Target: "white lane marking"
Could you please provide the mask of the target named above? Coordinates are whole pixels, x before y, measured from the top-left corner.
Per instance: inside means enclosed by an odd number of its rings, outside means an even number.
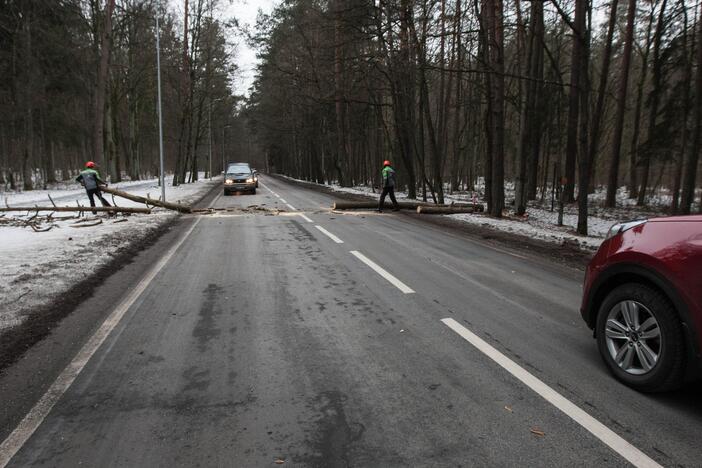
[[[265,184],[263,182],[259,181],[259,185],[260,185],[273,194],[277,196],[276,192],[271,189]]]
[[[315,225],[316,228],[335,242],[335,243],[340,244],[344,243],[344,241],[324,228],[318,225]]]
[[[445,318],[441,321],[459,335],[531,389],[587,430],[633,465],[640,468],[662,468],[659,464],[580,408],[500,352],[452,318]]]
[[[292,210],[294,211],[298,211],[297,210],[295,207],[288,203],[285,204]]]
[[[395,286],[401,291],[406,294],[416,293],[413,290],[398,279],[387,271],[371,260],[359,251],[350,251],[350,253],[356,257],[388,281]]]
[[[312,223],[315,222],[304,214],[303,213],[299,213],[300,218],[301,217],[309,223]]]
[[[0,445],[0,468],[4,468],[43,422],[56,403],[68,389],[92,357],[112,331],[119,323],[125,314],[146,289],[151,282],[169,261],[189,236],[202,218],[198,218],[180,239],[144,276],[128,295],[111,313],[56,379],[46,392],[7,438]]]
[[[287,201],[285,199],[281,198],[280,197],[280,201],[283,203],[287,204]]]

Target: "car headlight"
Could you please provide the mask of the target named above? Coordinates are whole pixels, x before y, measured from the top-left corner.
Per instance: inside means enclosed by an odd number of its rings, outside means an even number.
[[[627,222],[614,224],[609,230],[605,239],[609,239],[617,235],[647,222],[647,219],[636,220]]]
[[[232,184],[233,182],[233,180],[231,179],[226,179],[225,182],[225,184]]]
[[[247,181],[247,183],[253,183],[254,181],[254,179],[253,178],[249,178],[245,181]]]

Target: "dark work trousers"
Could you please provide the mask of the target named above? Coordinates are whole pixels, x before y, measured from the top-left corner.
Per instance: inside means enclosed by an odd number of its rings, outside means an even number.
[[[388,194],[394,207],[394,210],[398,210],[400,209],[395,197],[394,192],[394,187],[384,187],[379,201],[378,211],[383,211],[385,198]]]
[[[94,199],[95,195],[101,202],[103,206],[111,206],[105,198],[103,197],[101,192],[99,188],[94,188],[96,189],[86,189],[88,197],[89,197],[91,207],[96,207]],[[93,214],[97,214],[97,212],[93,210]]]

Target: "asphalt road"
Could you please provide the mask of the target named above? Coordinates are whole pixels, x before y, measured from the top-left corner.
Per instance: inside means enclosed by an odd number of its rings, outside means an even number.
[[[65,381],[64,364],[28,386],[28,396],[15,395],[5,413],[5,422],[27,412],[57,377],[65,385],[53,388],[54,407],[30,410],[30,424],[17,436],[9,466],[341,466],[627,466],[626,456],[641,450],[644,459],[666,466],[702,466],[702,401],[698,384],[666,395],[643,395],[622,386],[609,376],[597,353],[595,342],[578,314],[582,273],[507,249],[496,247],[398,213],[330,213],[331,196],[264,176],[257,195],[215,196],[212,207],[255,206],[286,211],[220,211],[210,215],[184,217],[172,234],[136,261],[111,288],[116,312],[109,328],[88,327],[76,338],[62,340],[65,357],[55,359],[66,365],[81,348],[85,354],[73,368],[73,380]],[[49,360],[50,350],[18,362],[18,367]],[[585,428],[591,419],[602,424],[599,438]],[[93,333],[103,333],[104,342],[90,344]],[[28,371],[7,374],[19,382]],[[562,400],[542,397],[555,392]],[[573,405],[559,410],[558,401]]]

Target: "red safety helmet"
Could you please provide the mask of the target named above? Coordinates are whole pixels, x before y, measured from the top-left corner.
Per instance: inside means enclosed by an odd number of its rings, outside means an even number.
[[[92,161],[87,161],[85,165],[86,168],[92,168],[96,167],[96,164]]]
[[[384,168],[386,166],[391,166],[391,164],[389,160],[385,160],[383,164]]]

